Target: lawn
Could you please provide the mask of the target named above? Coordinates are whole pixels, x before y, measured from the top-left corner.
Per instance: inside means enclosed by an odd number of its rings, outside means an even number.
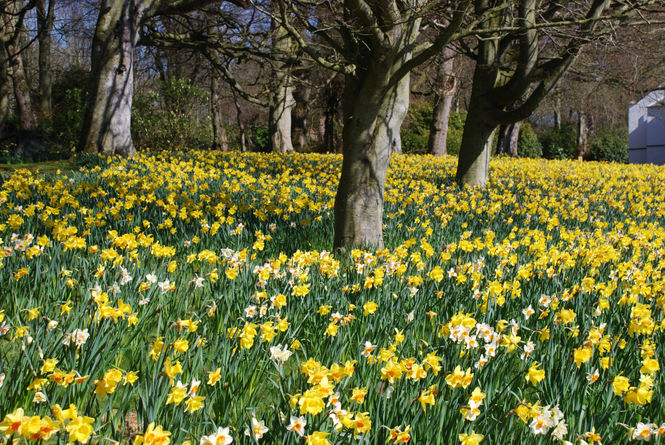
[[[189,152],[102,159],[96,167],[39,172],[21,168],[4,174],[0,188],[0,420],[0,432],[8,440],[85,443],[206,444],[243,443],[289,444],[414,443],[422,444],[611,443],[658,439],[665,431],[662,396],[665,390],[660,364],[663,360],[665,170],[653,166],[503,158],[493,160],[486,190],[456,187],[453,157],[394,156],[388,176],[384,220],[385,250],[332,252],[333,206],[341,156]]]

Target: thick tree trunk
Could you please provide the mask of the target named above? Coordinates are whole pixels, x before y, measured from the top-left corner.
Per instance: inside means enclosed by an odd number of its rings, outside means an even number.
[[[518,157],[518,149],[519,135],[521,126],[521,122],[517,122],[510,124],[501,126],[499,132],[499,142],[497,152],[497,154],[507,154],[514,157]]]
[[[272,152],[288,153],[294,151],[291,135],[292,119],[292,110],[295,104],[293,96],[293,87],[291,83],[290,75],[283,73],[280,83],[273,97],[273,104],[270,108],[271,136]]]
[[[10,110],[10,99],[11,89],[10,85],[11,79],[10,79],[7,65],[8,61],[5,54],[4,42],[0,42],[0,140],[2,140],[4,136],[4,129]]]
[[[30,131],[37,128],[37,121],[32,108],[32,103],[30,93],[30,89],[24,67],[22,55],[20,53],[20,43],[14,43],[9,45],[7,49],[9,54],[9,72],[12,79],[13,87],[20,127],[23,130]],[[21,42],[21,37],[14,42]]]
[[[292,74],[289,66],[282,63],[277,63],[274,69],[274,73],[275,85],[271,99],[271,104],[269,110],[269,125],[271,141],[271,147],[273,152],[287,153],[294,151],[291,135],[292,119],[292,110],[295,104],[293,93],[293,83]],[[273,20],[272,27],[273,51],[277,54],[284,56],[292,54],[292,42],[286,30]]]
[[[292,131],[291,133],[294,150],[298,152],[303,152],[307,150],[308,116],[309,100],[310,102],[311,91],[309,87],[304,86],[295,90],[293,95],[294,97],[295,104],[292,115]]]
[[[451,108],[458,83],[454,74],[454,51],[451,47],[446,47],[442,56],[444,59],[439,65],[437,72],[433,114],[428,142],[428,151],[435,156],[440,156],[447,153],[447,135]]]
[[[210,82],[211,82],[210,107],[212,117],[213,139],[213,150],[229,151],[228,138],[226,128],[223,121],[223,117],[220,108],[221,97],[219,89],[221,83],[221,79],[218,75],[212,74]]]
[[[54,21],[54,12],[55,0],[49,0],[48,8],[46,5],[46,0],[37,0],[37,14],[38,30],[39,52],[39,76],[40,98],[40,110],[42,117],[46,117],[50,116],[52,107],[52,83],[51,50],[51,37]]]
[[[91,85],[83,135],[82,150],[89,153],[103,152],[131,156],[136,152],[131,136],[131,112],[134,87],[134,53],[139,35],[140,25],[148,8],[152,5],[152,0],[104,0],[101,8],[93,41]]]
[[[482,86],[474,81],[473,89],[462,138],[456,177],[459,184],[484,187],[487,182],[491,153],[493,148],[494,136],[497,126],[492,119],[492,108],[486,101],[482,90]]]
[[[347,74],[345,78],[343,105],[344,124],[343,133],[343,159],[341,175],[335,201],[334,247],[362,246],[372,248],[383,248],[383,217],[385,180],[391,156],[400,145],[399,131],[408,108],[409,90],[409,75],[393,77],[411,58],[410,48],[415,42],[420,24],[420,18],[403,23],[394,23],[385,35],[389,36],[390,46],[382,39],[371,39],[361,45],[368,45],[368,53],[355,58],[359,63],[354,74]]]
[[[391,155],[399,143],[399,129],[408,109],[408,96],[403,95],[404,84],[408,90],[408,74],[396,85],[386,88],[390,74],[378,63],[367,72],[362,80],[347,78],[344,94],[344,109],[345,121],[343,133],[343,158],[342,171],[335,202],[335,227],[334,246],[338,248],[350,245],[378,248],[383,246],[382,225],[385,181]]]
[[[389,131],[393,135],[394,139],[392,143],[392,153],[397,154],[402,154],[401,131],[402,122],[408,111],[410,100],[410,76],[406,75],[398,84],[396,93],[397,97],[394,102],[397,109],[393,111],[394,116],[401,116],[401,118],[394,118],[389,121],[392,127]]]

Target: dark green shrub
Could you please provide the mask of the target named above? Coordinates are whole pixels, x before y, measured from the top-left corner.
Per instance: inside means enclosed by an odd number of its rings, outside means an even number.
[[[82,88],[74,88],[66,90],[62,93],[61,99],[54,106],[54,114],[52,120],[52,130],[54,135],[62,149],[70,151],[78,145],[80,140],[84,121],[87,96]]]
[[[451,155],[459,155],[466,118],[466,111],[462,111],[460,112],[451,112],[449,120],[449,124],[447,136],[447,153]]]
[[[193,85],[188,79],[171,79],[160,84],[159,91],[150,91],[144,94],[136,95],[134,99],[132,114],[132,136],[136,147],[157,150],[207,149],[212,145],[212,130],[207,110],[207,93]]]
[[[402,151],[405,153],[412,153],[423,154],[428,152],[428,142],[432,118],[433,108],[430,103],[423,101],[413,101],[410,105],[401,129],[400,134],[402,145]]]
[[[520,157],[535,158],[540,158],[543,154],[541,142],[539,140],[537,135],[533,129],[532,125],[528,122],[521,122],[518,144],[518,154]]]
[[[253,151],[262,152],[266,152],[270,151],[271,144],[270,139],[269,128],[265,126],[256,126],[252,128],[251,135],[250,139]]]
[[[596,135],[592,140],[589,152],[589,159],[597,161],[606,161],[624,163],[628,163],[628,147],[627,130],[624,128],[617,129],[611,128],[605,128],[598,131]]]
[[[561,126],[561,128],[552,127],[547,130],[540,139],[542,146],[543,157],[550,159],[572,159],[576,157],[577,151],[577,131],[575,127],[572,123],[568,123]]]
[[[91,154],[80,152],[73,158],[74,162],[79,166],[89,168],[99,167],[103,167],[107,165],[107,156],[100,154]]]

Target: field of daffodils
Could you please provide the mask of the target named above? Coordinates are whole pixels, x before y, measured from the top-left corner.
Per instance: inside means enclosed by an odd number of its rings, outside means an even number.
[[[383,250],[332,252],[333,203],[342,158],[328,155],[281,155],[193,152],[100,159],[99,166],[54,175],[22,170],[0,175],[0,443],[195,445],[252,444],[610,444],[657,441],[665,434],[663,365],[665,292],[665,170],[659,167],[560,161],[493,159],[488,189],[459,189],[454,183],[455,158],[394,156],[386,185]]]

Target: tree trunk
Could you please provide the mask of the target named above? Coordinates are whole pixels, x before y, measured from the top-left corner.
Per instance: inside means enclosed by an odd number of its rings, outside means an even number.
[[[269,110],[269,124],[272,152],[286,153],[294,151],[291,135],[292,120],[291,115],[295,103],[293,95],[293,83],[292,74],[288,65],[277,62],[274,71],[275,85],[271,100],[271,104]],[[292,42],[286,30],[274,21],[272,24],[273,53],[285,56],[292,54]]]
[[[39,52],[39,76],[40,98],[40,110],[42,118],[50,116],[52,107],[52,78],[51,55],[51,37],[54,21],[54,12],[55,0],[50,0],[47,9],[46,0],[37,0],[37,14],[38,30]]]
[[[442,56],[444,60],[439,63],[437,72],[433,114],[428,142],[428,151],[435,156],[440,156],[447,153],[447,137],[450,114],[451,109],[458,82],[454,74],[454,50],[450,47],[446,47]]]
[[[392,149],[392,153],[397,154],[402,154],[401,131],[402,122],[408,111],[410,100],[410,76],[406,75],[398,84],[396,93],[397,97],[393,104],[400,109],[393,110],[394,116],[401,116],[401,118],[394,118],[389,121],[392,127],[389,131],[393,136]]]
[[[82,150],[89,153],[103,152],[130,156],[136,152],[131,136],[131,112],[134,87],[134,52],[139,36],[140,24],[152,0],[104,0],[101,7],[93,41],[91,83],[88,105],[84,125]]]
[[[4,44],[5,43],[0,41],[0,142],[3,138],[5,125],[9,115],[10,103],[10,95],[11,91],[10,84],[11,80],[9,76],[6,54]]]
[[[242,119],[242,110],[237,96],[234,89],[233,92],[234,103],[236,110],[236,118],[240,135],[240,149],[243,153],[247,152],[246,133],[244,123]]]
[[[33,111],[29,85],[23,63],[22,54],[19,53],[22,41],[20,37],[8,45],[7,50],[9,54],[9,72],[12,79],[13,87],[20,127],[23,130],[30,131],[37,128],[37,121]],[[22,35],[22,31],[18,31]]]
[[[309,104],[311,93],[311,89],[305,85],[300,88],[295,90],[293,95],[295,103],[292,116],[292,131],[291,133],[294,150],[298,152],[303,152],[307,150],[308,115]]]
[[[272,151],[283,153],[294,152],[291,136],[292,116],[292,109],[295,103],[293,96],[293,88],[289,74],[283,74],[280,83],[273,97],[273,104],[270,108],[271,133],[271,137]]]
[[[214,74],[211,77],[211,83],[210,106],[212,118],[213,138],[213,149],[220,150],[225,152],[229,150],[228,138],[226,128],[223,121],[223,117],[220,108],[220,104],[221,100],[219,88],[220,88],[221,79],[218,75]]]
[[[457,182],[461,185],[479,186],[484,187],[488,181],[489,163],[494,144],[494,137],[498,124],[495,120],[496,107],[492,103],[491,93],[494,83],[488,79],[493,74],[486,70],[484,66],[480,66],[478,62],[475,70],[470,100],[461,143],[456,176]],[[490,53],[493,48],[486,48]]]
[[[507,154],[514,157],[518,157],[518,145],[521,122],[518,122],[501,126],[499,132],[499,141],[497,154]]]
[[[382,224],[385,181],[391,155],[399,143],[399,129],[408,109],[408,96],[403,93],[405,87],[408,91],[409,75],[395,85],[387,88],[387,83],[391,73],[377,61],[360,80],[348,75],[344,91],[344,111],[345,121],[343,133],[343,158],[342,171],[335,202],[335,227],[334,246],[338,248],[350,245],[377,248],[383,247]]]
[[[577,147],[577,157],[582,160],[587,158],[588,154],[588,135],[589,131],[588,118],[585,112],[579,111],[578,114],[578,122]]]
[[[554,122],[555,126],[557,129],[561,129],[562,122],[561,109],[561,100],[558,96],[555,103],[554,112]]]

